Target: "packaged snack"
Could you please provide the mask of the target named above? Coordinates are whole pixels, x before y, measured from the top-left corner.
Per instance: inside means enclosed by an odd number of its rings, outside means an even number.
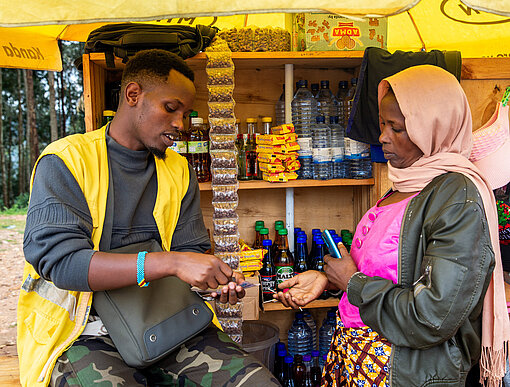
[[[287,182],[288,180],[284,173],[285,172],[277,173],[271,173],[263,172],[263,180],[265,180],[271,182]]]
[[[233,102],[233,95],[234,85],[211,85],[208,87],[209,95],[209,102]]]
[[[292,160],[292,161],[285,163],[285,172],[294,172],[298,170],[299,170],[300,166],[301,166],[299,161],[297,160]]]
[[[298,151],[300,148],[298,144],[299,143],[294,142],[292,143],[288,143],[280,145],[276,145],[272,146],[268,145],[257,145],[256,151],[259,153],[268,153],[283,154],[287,154]]]
[[[218,46],[216,49],[223,47],[223,51],[206,51],[207,59],[207,63],[206,68],[222,68],[233,67],[234,64],[231,58],[231,52],[225,41],[225,46]]]
[[[222,185],[212,185],[212,190],[213,196],[212,201],[220,202],[227,201],[238,201],[238,196],[237,191],[238,187],[238,183],[237,178],[234,183],[230,184]],[[214,213],[213,216],[214,219]],[[237,219],[237,214],[236,217]]]
[[[285,166],[284,168],[283,164],[271,164],[263,163],[259,162],[259,167],[261,171],[271,173],[275,173],[284,172],[285,170]]]
[[[209,110],[209,117],[216,118],[234,118],[234,110],[235,102],[208,102]]]
[[[236,134],[236,122],[235,118],[219,118],[209,117],[210,130],[210,134]]]
[[[208,75],[208,85],[234,85],[234,70],[233,66],[228,68],[205,68]]]
[[[285,144],[287,140],[286,139],[283,135],[273,135],[269,134],[267,135],[258,135],[256,139],[256,143],[262,145],[278,145]]]
[[[210,153],[211,157],[211,168],[236,168],[237,166],[236,155],[236,151],[233,149],[225,149],[227,150],[220,149],[216,149],[211,145]]]
[[[283,124],[283,125],[272,127],[271,130],[273,134],[279,134],[294,133],[294,125],[292,124]]]

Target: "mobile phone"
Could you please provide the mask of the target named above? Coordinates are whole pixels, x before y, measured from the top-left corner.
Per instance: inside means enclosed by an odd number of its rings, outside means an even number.
[[[331,255],[336,258],[341,258],[341,255],[336,244],[333,239],[328,229],[325,229],[322,233],[322,238],[326,244]]]

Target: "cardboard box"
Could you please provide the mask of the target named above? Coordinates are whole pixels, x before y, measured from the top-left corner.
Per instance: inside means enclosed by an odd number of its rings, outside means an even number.
[[[246,281],[259,285],[246,289],[246,294],[243,300],[243,320],[259,320],[260,304],[261,291],[260,289],[260,279],[257,271],[255,275],[246,278]]]
[[[386,49],[387,43],[387,18],[368,18],[361,21],[350,19],[333,14],[323,13],[299,13],[293,15],[292,39],[293,51],[331,51],[354,50],[362,51],[367,47],[377,47]]]

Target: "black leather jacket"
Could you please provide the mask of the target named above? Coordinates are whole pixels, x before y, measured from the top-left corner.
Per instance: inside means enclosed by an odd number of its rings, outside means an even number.
[[[409,202],[405,212],[400,233],[399,254],[399,280],[397,284],[385,279],[356,274],[350,280],[347,291],[349,301],[359,308],[362,321],[393,343],[390,369],[390,385],[394,387],[429,386],[464,386],[467,373],[480,357],[481,349],[481,314],[484,296],[489,284],[494,264],[494,256],[482,201],[477,189],[469,179],[459,173],[448,173],[437,177]]]

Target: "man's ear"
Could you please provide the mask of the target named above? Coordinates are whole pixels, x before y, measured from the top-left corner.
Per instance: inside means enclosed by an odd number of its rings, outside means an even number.
[[[142,93],[142,89],[140,85],[135,82],[131,82],[126,86],[124,96],[126,101],[129,106],[136,106],[140,99],[140,97]]]

